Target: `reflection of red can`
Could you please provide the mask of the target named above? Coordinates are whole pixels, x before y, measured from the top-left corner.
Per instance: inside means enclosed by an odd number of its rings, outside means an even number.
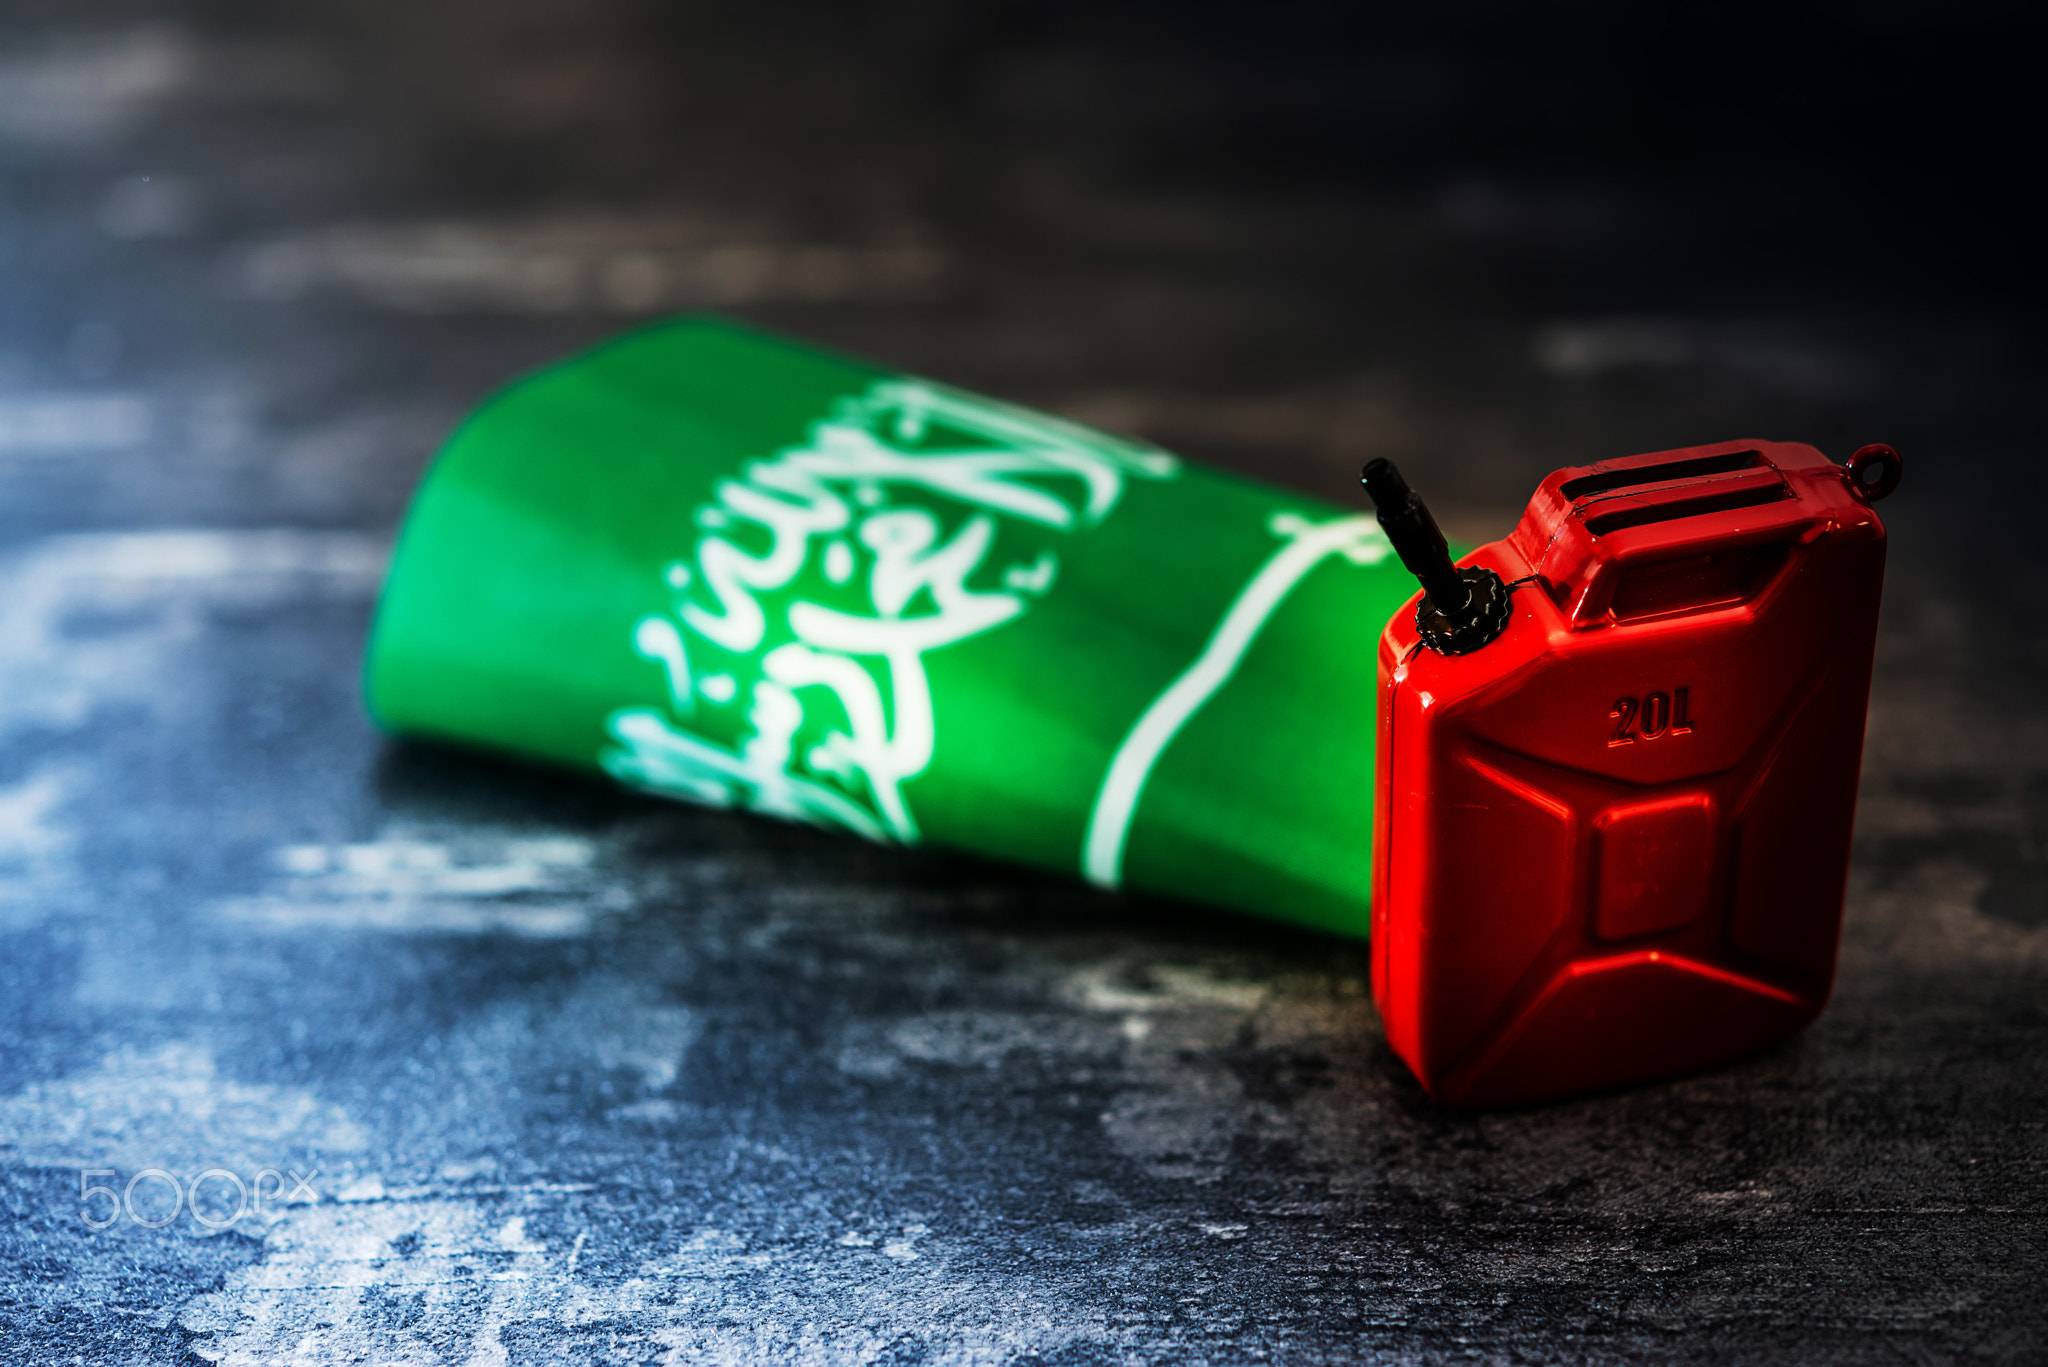
[[[1833,977],[1884,558],[1885,530],[1868,504],[1896,484],[1899,458],[1888,448],[1865,448],[1845,469],[1804,445],[1734,442],[1557,471],[1542,484],[1514,532],[1460,562],[1493,570],[1511,587],[1508,620],[1498,636],[1461,654],[1425,647],[1412,609],[1397,613],[1381,638],[1372,980],[1391,1044],[1435,1097],[1462,1105],[1524,1102],[1687,1071],[1746,1054],[1805,1025],[1824,1005]]]

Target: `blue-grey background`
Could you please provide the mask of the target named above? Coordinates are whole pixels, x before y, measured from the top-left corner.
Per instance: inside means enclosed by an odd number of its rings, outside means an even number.
[[[2048,1359],[2048,743],[2037,213],[2039,28],[2020,10],[1906,4],[1719,13],[1466,3],[1379,16],[1303,4],[656,4],[649,0],[322,0],[296,5],[20,1],[0,25],[0,1358],[65,1363],[2039,1362]],[[359,708],[358,658],[388,544],[418,471],[459,416],[501,380],[642,318],[705,306],[1344,500],[1368,457],[1394,456],[1462,538],[1497,536],[1552,467],[1744,435],[1904,449],[1837,1000],[1803,1038],[1710,1075],[1508,1114],[1454,1114],[1426,1101],[1386,1050],[1365,989],[1365,948],[1173,904],[661,804],[478,755],[385,743]],[[1302,683],[1336,725],[1370,725],[1367,704]]]

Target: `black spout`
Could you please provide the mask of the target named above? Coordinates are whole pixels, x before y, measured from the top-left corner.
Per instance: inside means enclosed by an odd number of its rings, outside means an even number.
[[[1470,590],[1458,573],[1448,553],[1447,542],[1421,498],[1415,494],[1392,462],[1383,458],[1370,461],[1363,469],[1361,480],[1373,502],[1378,520],[1405,567],[1418,579],[1434,605],[1448,617],[1459,617],[1470,607]]]
[[[1506,629],[1511,617],[1508,588],[1494,571],[1478,566],[1459,571],[1451,559],[1446,541],[1426,506],[1391,462],[1383,458],[1367,463],[1360,478],[1375,506],[1377,519],[1405,567],[1421,582],[1425,596],[1417,611],[1416,624],[1423,643],[1444,655],[1464,654],[1490,643]]]

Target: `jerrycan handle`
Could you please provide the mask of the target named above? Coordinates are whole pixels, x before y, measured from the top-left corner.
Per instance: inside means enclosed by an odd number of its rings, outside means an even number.
[[[1556,472],[1545,482],[1510,540],[1531,562],[1574,631],[1623,626],[1739,606],[1761,596],[1806,543],[1834,528],[1868,521],[1867,505],[1897,488],[1903,462],[1891,446],[1869,445],[1838,466],[1811,448],[1782,443],[1755,442],[1651,455]]]

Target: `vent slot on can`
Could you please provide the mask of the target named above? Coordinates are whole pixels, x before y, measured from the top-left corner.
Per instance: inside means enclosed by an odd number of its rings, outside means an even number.
[[[1629,487],[1733,472],[1754,468],[1765,463],[1758,450],[1743,450],[1625,469],[1604,471],[1578,477],[1560,485],[1560,491],[1567,500],[1575,502],[1587,496]]]
[[[1665,502],[1632,504],[1585,519],[1588,531],[1597,536],[1628,528],[1718,512],[1747,508],[1780,501],[1793,495],[1781,480],[1765,486],[1741,489],[1689,499],[1677,499]]]

